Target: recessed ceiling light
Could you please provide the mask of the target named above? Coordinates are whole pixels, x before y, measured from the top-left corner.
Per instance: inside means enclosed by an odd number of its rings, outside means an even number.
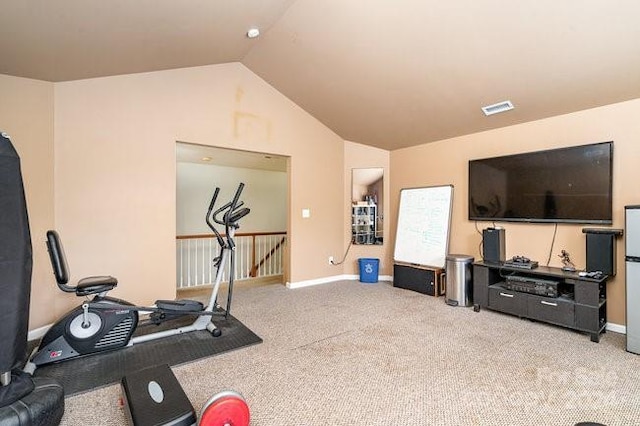
[[[514,108],[512,102],[507,100],[502,102],[482,107],[482,110],[486,116],[487,116],[511,110]]]
[[[255,38],[259,36],[260,34],[260,32],[258,28],[250,28],[247,32],[246,34],[248,38]]]
[[[212,158],[210,157],[202,157],[201,160],[205,162],[208,162],[212,160]]]

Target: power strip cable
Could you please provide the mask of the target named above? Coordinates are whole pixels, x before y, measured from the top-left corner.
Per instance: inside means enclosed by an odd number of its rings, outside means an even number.
[[[558,225],[559,224],[555,223],[554,231],[548,257],[546,264],[546,266],[549,266],[555,242]]]
[[[330,263],[333,265],[341,265],[345,261],[348,254],[350,248],[353,243],[354,239],[351,239],[348,247],[347,248],[342,260],[339,262],[334,262],[332,259]]]
[[[483,237],[484,237],[483,233],[479,230],[477,221],[474,221],[475,229],[481,237],[480,242],[478,248],[478,250],[482,259],[484,260],[484,255],[483,250],[484,244]]]

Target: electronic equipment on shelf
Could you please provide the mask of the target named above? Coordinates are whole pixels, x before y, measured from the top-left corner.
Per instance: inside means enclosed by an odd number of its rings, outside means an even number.
[[[503,265],[505,266],[522,269],[534,269],[538,267],[538,261],[532,261],[528,258],[524,256],[513,256],[512,258],[504,262]]]
[[[534,277],[528,277],[516,275],[506,276],[504,287],[510,290],[550,297],[558,297],[559,294],[558,289],[559,281],[545,279]]]
[[[497,228],[487,228],[482,231],[482,246],[483,260],[486,262],[504,262],[506,258],[505,251],[505,230],[501,228]]]
[[[582,277],[592,278],[597,279],[601,279],[605,276],[604,275],[602,271],[592,271],[590,272],[584,271],[580,272],[579,271],[579,276]]]
[[[548,266],[541,266],[533,270],[524,270],[506,267],[502,264],[488,264],[484,262],[474,262],[473,267],[473,295],[474,311],[478,312],[482,309],[487,309],[581,331],[589,334],[592,342],[599,343],[601,334],[605,332],[607,324],[607,282],[609,275],[605,273],[601,279],[580,276],[578,272],[568,273],[558,267]]]

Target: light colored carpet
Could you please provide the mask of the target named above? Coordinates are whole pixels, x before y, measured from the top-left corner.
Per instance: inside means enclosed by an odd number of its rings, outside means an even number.
[[[352,280],[292,290],[276,284],[257,287],[237,287],[234,291],[233,314],[262,338],[265,343],[172,368],[197,411],[214,393],[231,388],[244,395],[250,407],[253,425],[573,425],[582,420],[611,425],[640,425],[640,356],[626,353],[624,336],[609,332],[603,335],[600,344],[591,342],[588,335],[487,310],[476,313],[470,308],[450,307],[443,300],[392,287],[390,283],[363,284]],[[120,386],[111,386],[67,399],[63,425],[125,425],[125,414],[118,404]]]

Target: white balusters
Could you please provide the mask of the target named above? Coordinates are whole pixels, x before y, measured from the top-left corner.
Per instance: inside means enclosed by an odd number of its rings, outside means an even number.
[[[283,253],[286,237],[286,233],[247,233],[235,235],[236,246],[235,257],[236,261],[235,280],[251,279],[251,270],[256,267],[256,277],[263,277],[283,274]],[[176,247],[177,274],[176,281],[178,288],[186,288],[212,284],[215,279],[216,271],[213,259],[220,255],[220,248],[215,237],[207,235],[178,236]],[[228,281],[228,270],[224,270],[223,281]]]

